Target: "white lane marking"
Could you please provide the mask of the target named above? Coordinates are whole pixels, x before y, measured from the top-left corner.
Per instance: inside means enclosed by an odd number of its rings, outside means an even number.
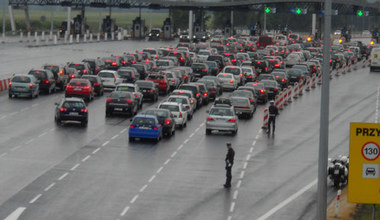
[[[254,140],[252,144],[252,146],[255,146],[256,144],[256,140]]]
[[[257,134],[255,138],[255,139],[259,139],[259,134]]]
[[[19,207],[14,211],[13,211],[9,216],[4,219],[5,220],[17,220],[26,209],[26,207]]]
[[[173,158],[177,153],[177,151],[176,151],[172,153],[171,157]]]
[[[167,159],[164,164],[167,165],[170,161],[170,159]]]
[[[12,151],[14,151],[20,148],[21,146],[22,145],[17,145],[19,146],[16,146],[10,149]]]
[[[246,171],[242,171],[240,175],[240,178],[243,179],[245,172]]]
[[[379,101],[380,91],[380,87],[378,87],[377,92],[376,108],[375,121],[376,124],[378,121],[378,113]]]
[[[47,134],[47,132],[44,132],[38,136],[39,138]]]
[[[102,144],[103,147],[107,145],[109,142],[110,141],[107,141]]]
[[[242,182],[243,181],[239,180],[236,186],[236,188],[240,188]]]
[[[129,202],[132,204],[138,199],[139,195],[135,195],[131,201]]]
[[[124,216],[128,211],[130,208],[129,206],[128,206],[124,208],[120,215],[120,216]]]
[[[68,174],[67,172],[65,173],[60,177],[57,179],[60,181],[65,178]]]
[[[233,212],[234,211],[235,203],[236,202],[232,202],[230,208],[230,212]]]
[[[73,171],[81,165],[78,163],[77,164],[73,166],[70,170],[71,171]]]
[[[24,108],[19,111],[21,112],[25,111],[30,108],[28,108],[28,107],[26,108]]]
[[[56,128],[52,128],[48,131],[52,131],[51,132],[55,130],[56,130]]]
[[[114,136],[110,139],[112,140],[116,139],[119,135],[118,134]]]
[[[143,186],[139,191],[141,193],[149,186],[147,184]]]
[[[44,189],[45,192],[51,189],[56,183],[54,181],[53,183],[49,185],[49,186]]]
[[[259,136],[262,132],[262,129],[261,128],[258,132]]]
[[[31,107],[35,107],[39,105],[38,104],[35,104],[31,105]]]
[[[227,220],[232,220],[232,216],[228,216]]]
[[[127,131],[126,127],[125,129],[121,130],[120,133],[121,134]]]
[[[156,175],[154,175],[147,181],[150,183],[155,179]]]
[[[81,162],[84,162],[90,158],[92,156],[89,155],[87,156],[81,160],[83,161]]]
[[[249,153],[252,153],[254,149],[252,146],[249,151]]]
[[[27,144],[25,145],[29,144],[34,141],[34,138],[31,139],[24,143]]]
[[[0,158],[6,156],[8,154],[6,153],[2,153],[0,156]]]
[[[235,190],[233,197],[234,200],[236,200],[238,195],[238,190]]]
[[[5,114],[4,116],[0,117],[0,121],[1,120],[7,117]]]
[[[12,116],[18,113],[18,111],[14,112],[9,115]]]
[[[188,137],[184,142],[185,145],[189,140]]]
[[[195,129],[195,132],[198,132],[200,128],[199,127]]]
[[[243,166],[243,169],[246,169],[248,164],[246,161]]]
[[[266,213],[257,219],[258,220],[263,220],[267,219],[272,215],[285,206],[294,200],[312,187],[317,183],[317,179],[316,179],[310,183],[291,196],[277,205]]]
[[[190,138],[194,136],[194,133],[191,133],[189,137]]]
[[[99,147],[93,151],[92,154],[96,154],[101,148]]]
[[[164,167],[161,166],[156,172],[157,174],[161,172]]]
[[[201,123],[200,127],[202,127],[206,124],[204,123],[205,122]]]
[[[178,150],[181,150],[183,148],[183,144],[181,144],[178,148]]]
[[[32,199],[29,203],[32,204],[38,200],[42,195],[43,194],[38,194],[37,196]]]
[[[249,161],[251,156],[249,153],[246,158],[247,161]]]

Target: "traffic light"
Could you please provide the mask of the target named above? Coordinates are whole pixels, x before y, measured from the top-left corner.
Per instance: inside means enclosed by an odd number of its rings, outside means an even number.
[[[264,11],[266,12],[264,13],[270,13],[271,12],[271,8],[267,7],[266,7]]]
[[[306,40],[308,41],[306,42],[310,42],[311,40],[311,36],[308,36]]]
[[[362,10],[358,10],[357,13],[357,15],[360,17],[364,15],[362,14],[364,14]]]
[[[298,14],[298,15],[302,13],[302,10],[299,8],[296,9],[296,14]]]

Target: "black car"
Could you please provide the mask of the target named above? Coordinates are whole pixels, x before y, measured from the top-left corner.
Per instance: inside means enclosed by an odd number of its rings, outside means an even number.
[[[98,58],[99,59],[93,59],[89,58],[91,59],[83,59],[82,62],[88,63],[90,67],[93,74],[98,74],[99,71],[100,73],[100,71],[105,69],[105,64],[103,60]]]
[[[123,79],[123,83],[133,83],[137,80],[140,79],[140,75],[137,70],[133,67],[122,67],[117,70],[118,75]]]
[[[50,70],[53,74],[56,82],[56,86],[60,88],[62,92],[64,90],[68,82],[69,78],[66,68],[62,68],[58,65],[55,65],[47,64],[43,66],[43,69]]]
[[[257,72],[262,73],[268,73],[272,72],[272,69],[268,61],[266,60],[256,60],[253,64]]]
[[[140,75],[140,79],[142,80],[146,78],[149,73],[148,74],[147,66],[143,63],[135,63],[137,64],[132,64],[131,67],[133,67],[137,70]]]
[[[268,101],[268,93],[266,91],[263,83],[250,82],[245,84],[245,87],[250,87],[254,88],[257,96],[257,100],[264,104]],[[238,87],[241,88],[245,88],[243,87]]]
[[[210,75],[207,73],[209,73],[209,69],[207,65],[208,64],[202,63],[193,63],[191,66],[191,67],[193,71],[193,73],[196,78],[200,78],[206,75]]]
[[[215,100],[218,95],[219,93],[220,95],[219,89],[221,88],[218,88],[216,82],[211,80],[210,80],[201,79],[196,82],[202,83],[206,86],[209,98],[210,99]]]
[[[279,94],[280,88],[278,84],[275,80],[261,80],[263,81],[259,81],[264,84],[264,87],[268,94],[268,99],[273,100],[274,100],[277,95]]]
[[[175,121],[174,117],[169,110],[165,109],[150,109],[146,111],[145,110],[144,114],[149,115],[155,115],[157,118],[159,122],[162,126],[162,131],[164,135],[171,136],[175,134],[175,130],[176,124],[175,126]]]
[[[138,80],[134,83],[137,84],[139,86],[140,90],[140,91],[143,95],[143,99],[151,99],[152,101],[156,101],[158,100],[159,92],[158,88],[153,81],[139,80]]]
[[[160,40],[161,34],[161,30],[159,29],[152,29],[148,34],[148,39],[149,41],[154,40]]]
[[[137,112],[139,108],[139,103],[138,101],[133,94],[134,93],[123,91],[113,91],[108,97],[106,101],[106,117],[110,116],[115,112],[126,112],[130,115],[132,116],[136,115]]]
[[[40,69],[31,69],[28,74],[31,75],[33,75],[39,82],[39,90],[41,91],[45,91],[49,94],[51,94],[53,90],[55,93],[56,89],[56,81],[54,75],[50,70]]]
[[[80,98],[74,98],[70,97],[72,98],[62,98],[60,102],[59,103],[55,103],[56,107],[55,112],[55,121],[57,125],[61,125],[63,121],[75,121],[80,122],[82,127],[86,127],[88,123],[88,110],[87,110],[85,102]]]
[[[104,69],[109,70],[116,70],[122,66],[121,61],[120,63],[120,59],[116,59],[118,58],[111,56],[113,57],[103,57],[102,60],[103,60],[105,64]]]
[[[196,98],[197,102],[197,109],[198,109],[203,105],[202,100],[203,100],[199,89],[199,86],[195,85],[187,84],[183,84],[177,89],[184,90],[188,90],[192,92],[194,97]]]
[[[68,63],[67,67],[72,68],[73,68],[77,69],[80,76],[88,74],[89,75],[93,74],[92,73],[91,69],[88,63],[84,62],[81,62],[77,63]]]
[[[207,59],[207,61],[214,61],[218,62],[219,66],[219,71],[221,71],[226,65],[225,61],[223,57],[224,56],[216,55],[211,55],[213,56],[209,56]]]
[[[103,84],[100,77],[96,75],[84,75],[80,78],[87,79],[91,82],[91,83],[97,96],[102,96],[104,93],[104,89]]]

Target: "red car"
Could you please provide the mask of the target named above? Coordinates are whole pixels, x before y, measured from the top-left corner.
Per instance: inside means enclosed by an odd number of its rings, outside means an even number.
[[[167,94],[169,90],[170,86],[169,85],[168,80],[165,75],[157,74],[149,74],[146,80],[151,81],[153,81],[157,86],[159,90],[165,94]]]
[[[94,97],[94,89],[91,83],[88,79],[84,79],[74,78],[73,80],[72,78],[66,88],[65,93],[65,97],[80,97],[89,101],[93,99]]]

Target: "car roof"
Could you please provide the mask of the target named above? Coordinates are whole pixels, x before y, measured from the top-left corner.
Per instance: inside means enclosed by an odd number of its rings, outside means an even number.
[[[84,104],[84,100],[82,98],[72,97],[64,97],[63,100],[66,101],[76,101],[83,102]]]
[[[132,119],[139,118],[147,118],[156,119],[156,116],[152,115],[143,114],[139,114],[133,117],[135,118]]]
[[[137,85],[130,83],[121,83],[117,85],[117,87],[122,86],[136,87],[135,86]]]

